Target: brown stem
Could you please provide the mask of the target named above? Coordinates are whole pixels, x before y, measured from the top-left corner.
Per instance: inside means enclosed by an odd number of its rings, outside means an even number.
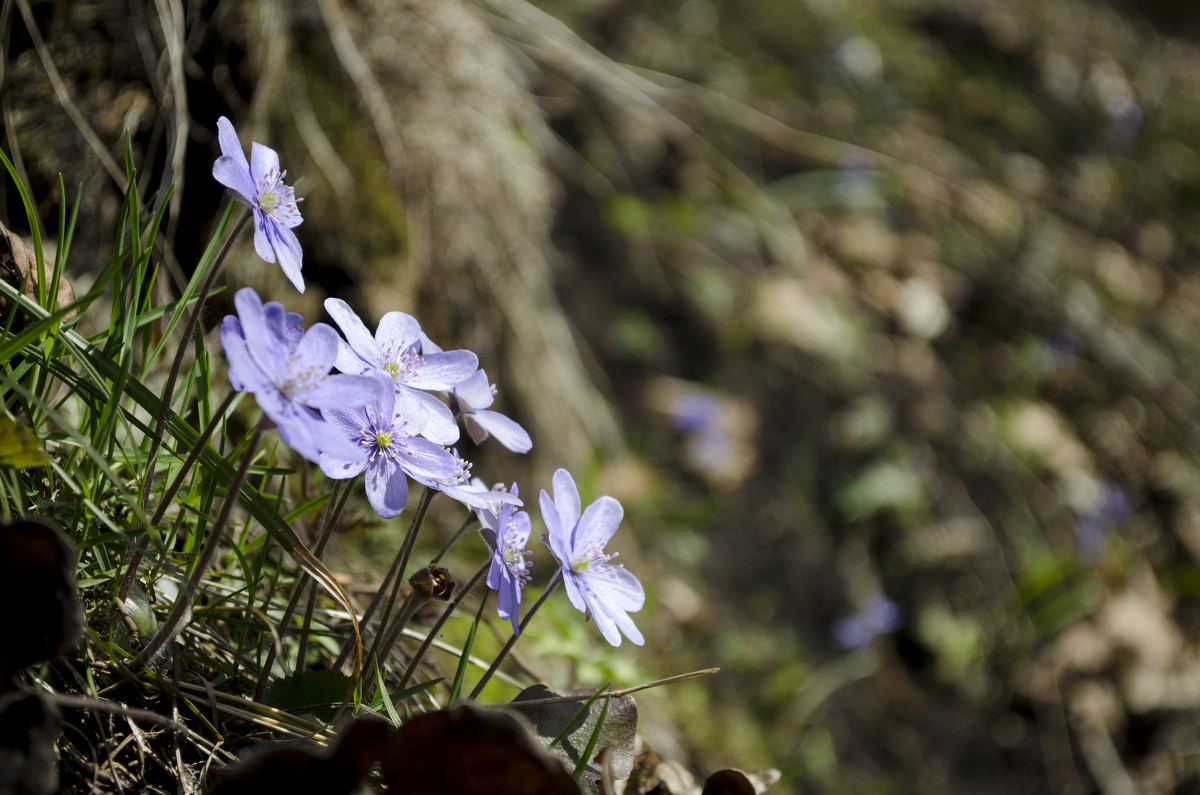
[[[380,623],[379,633],[383,632],[388,620],[400,586],[398,580],[394,591],[392,585],[407,564],[415,536],[423,521],[435,491],[427,487],[425,491],[399,551],[384,579],[360,620],[360,626],[366,627],[385,597],[390,597],[384,616]],[[348,650],[343,650],[334,665],[334,670],[340,670],[348,657]]]
[[[403,676],[397,689],[402,692],[414,674],[419,663],[442,627],[460,603],[490,568],[492,558],[488,558],[467,583],[447,605],[439,619],[429,631],[425,639],[410,660]]]
[[[488,682],[512,648],[520,634],[524,632],[530,620],[547,598],[562,582],[561,572],[554,575],[554,577],[538,599],[530,609],[520,623],[520,633],[514,633],[507,642],[471,693],[469,699],[474,700],[478,697]]]

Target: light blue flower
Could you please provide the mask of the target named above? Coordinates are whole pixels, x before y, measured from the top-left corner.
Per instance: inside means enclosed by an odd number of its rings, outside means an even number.
[[[293,189],[282,182],[286,172],[281,171],[278,155],[274,150],[255,142],[251,146],[251,156],[248,162],[232,123],[223,115],[217,121],[218,139],[223,155],[214,162],[212,171],[214,178],[232,192],[236,198],[252,210],[254,223],[254,243],[257,254],[265,261],[279,264],[284,273],[302,294],[305,288],[301,273],[303,253],[293,228],[301,224],[302,220]]]
[[[616,554],[605,554],[603,549],[623,519],[623,510],[618,500],[603,495],[581,512],[581,501],[573,478],[565,469],[558,469],[553,478],[554,499],[543,490],[540,494],[540,507],[548,532],[542,539],[550,548],[560,565],[560,571],[570,602],[588,618],[594,619],[603,636],[613,646],[620,646],[622,633],[637,645],[644,645],[644,638],[627,613],[640,611],[645,601],[644,589],[636,577],[622,566],[608,563]]]
[[[450,394],[450,408],[456,416],[462,418],[469,435],[476,444],[480,444],[491,435],[510,451],[523,454],[531,449],[532,443],[528,433],[516,422],[504,415],[489,409],[494,400],[496,388],[489,384],[486,374],[483,370],[478,370],[454,386]]]
[[[452,412],[440,399],[423,390],[447,391],[474,371],[479,364],[475,354],[465,350],[422,354],[421,347],[423,336],[418,322],[407,314],[396,311],[386,313],[381,319],[374,336],[369,332],[361,320],[343,300],[330,298],[325,301],[326,309],[345,335],[346,341],[340,345],[335,365],[341,372],[355,374],[378,371],[390,377],[398,390],[408,390],[428,409],[429,417],[422,435],[438,444],[449,445],[457,441],[459,434]]]
[[[501,619],[511,621],[515,634],[519,633],[518,609],[521,601],[522,590],[530,579],[528,558],[532,555],[525,548],[531,532],[531,524],[527,512],[517,510],[512,503],[498,503],[475,511],[481,523],[481,534],[493,552],[493,559],[486,580],[487,585],[498,593],[497,612]],[[518,488],[515,482],[508,491],[515,498],[518,494]],[[492,491],[501,492],[499,485]]]
[[[321,470],[329,477],[339,479],[354,477],[365,471],[366,494],[372,507],[382,518],[393,518],[402,512],[408,496],[407,477],[443,478],[452,476],[456,468],[455,458],[445,448],[418,436],[426,422],[428,413],[409,391],[397,391],[385,376],[375,373],[368,377],[378,382],[383,395],[378,401],[359,408],[348,409],[334,408],[321,411],[324,418],[354,444],[361,454],[346,458],[334,452],[324,452],[320,457]]]
[[[473,509],[487,509],[494,505],[501,503],[522,504],[521,500],[514,494],[502,491],[489,491],[480,479],[471,477],[472,463],[458,456],[457,450],[449,450],[455,461],[455,470],[449,477],[429,477],[419,473],[414,473],[413,478],[429,488],[439,491]]]
[[[903,613],[897,604],[882,594],[877,594],[856,613],[839,618],[834,624],[832,631],[833,638],[839,647],[849,650],[862,648],[874,642],[879,636],[897,631],[903,624]]]
[[[301,333],[299,315],[285,313],[278,301],[263,305],[254,289],[244,288],[236,293],[234,301],[239,316],[225,316],[221,328],[221,339],[229,364],[230,381],[234,388],[254,394],[261,409],[277,425],[283,441],[304,458],[317,463],[322,451],[329,451],[346,458],[365,457],[363,452],[325,422],[315,410],[330,408],[354,408],[379,399],[386,393],[386,386],[370,377],[330,374],[337,353],[339,338],[335,330],[325,324],[317,324]]]

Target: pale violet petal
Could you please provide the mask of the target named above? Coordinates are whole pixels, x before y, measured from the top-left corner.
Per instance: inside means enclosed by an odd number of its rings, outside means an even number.
[[[305,283],[301,272],[303,259],[303,252],[296,234],[290,229],[276,225],[271,221],[267,221],[268,233],[272,240],[272,246],[276,256],[276,260],[286,276],[301,294],[305,289]]]
[[[379,516],[386,519],[392,518],[400,514],[405,506],[408,492],[407,479],[402,470],[386,465],[369,466],[366,475],[366,491],[370,504]]]
[[[342,480],[358,476],[366,467],[367,459],[346,459],[338,458],[328,452],[324,452],[319,455],[319,464],[322,471],[327,477],[338,480]]]
[[[254,220],[254,235],[253,240],[256,252],[260,258],[269,263],[276,263],[276,257],[268,227],[273,224],[256,206],[253,210]]]
[[[303,390],[302,399],[305,404],[318,409],[346,408],[366,405],[381,399],[385,393],[385,389],[376,378],[366,375],[333,374],[323,379],[318,383]]]
[[[583,512],[573,536],[572,543],[574,549],[594,546],[602,550],[617,529],[623,517],[623,509],[620,503],[612,497],[602,496],[594,502]]]
[[[362,321],[346,302],[340,299],[328,298],[323,302],[326,310],[341,330],[350,349],[363,362],[370,363],[374,366],[378,364],[381,354],[379,346]],[[342,362],[343,357],[340,353],[338,361]]]
[[[486,409],[493,403],[494,398],[485,371],[480,369],[475,371],[470,375],[455,385],[453,389],[455,397],[459,400],[460,405],[464,405],[473,410]]]
[[[458,441],[459,435],[458,427],[450,410],[440,399],[433,395],[418,391],[409,391],[412,395],[416,396],[428,413],[425,425],[421,433],[424,437],[436,443],[444,445],[451,445]]]
[[[415,345],[419,345],[421,338],[421,331],[418,322],[411,316],[399,311],[393,311],[385,314],[379,322],[375,336],[375,340],[381,349],[389,350],[392,354],[397,354]]]
[[[477,355],[464,349],[422,356],[420,365],[403,381],[407,385],[418,389],[437,390],[449,390],[474,372],[478,366]]]
[[[476,410],[469,418],[493,436],[498,442],[511,451],[517,453],[527,453],[532,447],[532,443],[528,433],[517,423],[506,416],[489,410]]]
[[[277,151],[256,142],[252,142],[249,168],[250,174],[256,182],[271,173],[277,174],[280,170],[280,163]]]
[[[572,533],[581,516],[581,500],[576,486],[572,477],[568,471],[560,468],[555,472],[553,477],[554,501],[568,533]]]

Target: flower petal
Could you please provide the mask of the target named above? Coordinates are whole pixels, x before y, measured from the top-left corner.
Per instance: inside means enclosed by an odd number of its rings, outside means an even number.
[[[340,480],[356,477],[366,468],[366,459],[344,459],[323,451],[319,456],[319,464],[322,471],[327,477]]]
[[[512,452],[524,454],[532,448],[532,442],[530,436],[519,424],[502,414],[488,410],[476,410],[467,418],[473,421],[490,434],[501,444]]]
[[[314,408],[321,409],[343,408],[363,406],[379,400],[387,393],[377,378],[367,375],[333,374],[304,389],[302,395],[297,395],[296,399]]]
[[[307,330],[292,355],[290,366],[293,373],[312,371],[312,375],[323,375],[330,371],[337,354],[339,336],[333,328],[321,323],[317,323]]]
[[[249,168],[249,173],[256,183],[264,177],[273,173],[278,174],[280,167],[279,157],[276,151],[266,146],[252,141]]]
[[[454,395],[459,401],[460,405],[465,405],[471,410],[486,409],[493,403],[494,399],[485,371],[481,369],[475,371],[466,378],[456,384],[453,389]]]
[[[267,220],[268,232],[277,261],[286,276],[301,294],[305,291],[305,283],[301,272],[303,261],[303,252],[296,234],[291,229],[279,225],[272,221]]]
[[[393,311],[385,314],[380,321],[375,334],[375,340],[380,349],[389,351],[392,355],[396,355],[421,342],[421,333],[419,323],[411,316],[399,311]]]
[[[321,412],[323,417],[333,428],[352,440],[358,439],[361,435],[361,430],[370,423],[364,406],[350,409],[325,409]]]
[[[565,576],[571,576],[570,566],[571,560],[570,536],[572,527],[565,526],[557,506],[544,489],[539,494],[539,501],[543,520],[548,532],[543,540],[551,550],[562,569]]]
[[[290,352],[286,347],[286,343],[273,333],[265,310],[257,293],[251,288],[241,288],[235,295],[234,301],[242,328],[248,351],[264,374],[274,383],[279,383]]]
[[[417,389],[449,390],[476,371],[478,364],[478,358],[474,353],[464,350],[457,350],[447,352],[430,354],[421,357],[421,363],[414,373],[405,379],[404,383]]]
[[[568,568],[564,568],[563,574],[564,586],[569,600],[574,607],[586,616],[590,615],[588,598],[584,590],[584,584],[578,576]]]
[[[214,179],[234,193],[238,200],[250,207],[255,205],[256,190],[244,152],[232,124],[226,117],[222,116],[217,121],[218,137],[222,155],[214,162],[212,172]]]
[[[255,232],[253,240],[256,252],[260,258],[269,263],[276,263],[276,256],[269,229],[274,226],[274,222],[270,219],[258,208],[254,206],[253,211]]]
[[[557,508],[565,529],[568,533],[572,533],[581,516],[581,503],[579,493],[572,477],[568,471],[560,468],[555,473],[553,477],[554,503]]]
[[[424,392],[410,390],[409,393],[418,399],[423,407],[428,411],[428,416],[421,434],[429,440],[442,445],[452,445],[459,439],[458,427],[449,408],[435,396]],[[404,386],[400,386],[401,389],[409,389]]]
[[[572,549],[579,549],[585,546],[594,546],[602,550],[618,528],[623,517],[623,509],[620,503],[612,497],[602,496],[587,507],[577,525],[572,537]]]
[[[642,609],[645,603],[645,591],[638,578],[622,566],[606,565],[593,570],[586,575],[592,592],[602,601],[624,612],[636,612]]]
[[[454,474],[456,463],[454,456],[440,446],[425,439],[414,437],[396,443],[401,451],[401,467],[413,475],[420,474],[426,477],[439,478],[448,478]]]
[[[327,298],[324,303],[325,308],[343,333],[350,349],[360,360],[359,364],[366,363],[373,367],[377,366],[382,355],[379,346],[362,321],[346,302],[335,298]],[[345,369],[341,366],[343,358],[339,351],[339,370],[356,373],[360,370]]]
[[[385,519],[394,517],[400,514],[405,506],[408,492],[407,478],[402,470],[385,463],[367,467],[366,476],[366,492],[370,503],[378,515]],[[385,460],[380,458],[375,461]]]

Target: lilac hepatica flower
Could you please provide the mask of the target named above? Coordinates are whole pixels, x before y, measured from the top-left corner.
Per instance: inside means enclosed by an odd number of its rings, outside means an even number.
[[[379,371],[389,376],[398,389],[409,389],[428,410],[429,416],[423,435],[432,441],[445,445],[454,444],[459,434],[451,410],[436,397],[420,390],[448,391],[474,371],[479,363],[475,354],[464,350],[422,354],[421,347],[423,336],[416,320],[407,314],[396,311],[384,314],[373,336],[344,300],[330,298],[325,301],[325,307],[346,336],[346,341],[340,345],[335,366],[344,373],[361,373]]]
[[[248,162],[232,123],[223,115],[217,122],[219,143],[223,154],[213,164],[213,177],[232,192],[236,198],[252,210],[254,222],[254,243],[257,254],[265,261],[279,264],[284,273],[302,294],[305,288],[302,274],[302,250],[293,228],[303,223],[293,189],[282,182],[286,172],[281,172],[278,154],[273,150],[254,141],[251,146],[251,156]]]
[[[554,499],[543,490],[540,495],[541,512],[549,533],[542,538],[560,564],[560,571],[570,602],[588,618],[594,618],[605,639],[613,646],[620,646],[622,633],[637,645],[644,645],[644,638],[627,613],[640,611],[645,601],[644,589],[636,577],[622,566],[608,563],[617,554],[605,555],[604,548],[624,517],[619,501],[604,495],[581,512],[581,501],[574,481],[566,470],[560,468],[553,477]]]
[[[491,509],[500,503],[522,504],[521,500],[514,494],[502,491],[489,491],[480,479],[471,479],[471,462],[459,457],[456,450],[451,450],[450,454],[454,459],[455,465],[453,473],[446,477],[431,477],[418,473],[413,473],[413,478],[427,487],[439,491],[473,509]]]
[[[839,618],[835,623],[832,630],[833,637],[838,646],[847,650],[865,647],[881,635],[895,632],[903,624],[903,615],[898,605],[880,593],[872,599],[857,613]]]
[[[450,393],[450,408],[456,416],[463,418],[468,434],[476,444],[480,444],[491,435],[510,451],[523,454],[531,449],[532,443],[528,433],[517,423],[506,416],[489,409],[493,402],[496,392],[495,386],[489,384],[486,374],[483,370],[478,370],[457,384]]]
[[[519,633],[518,612],[522,590],[531,578],[528,572],[530,552],[525,549],[531,530],[530,518],[526,512],[516,510],[512,503],[499,503],[488,508],[475,510],[482,526],[480,532],[493,552],[493,558],[486,581],[489,588],[497,591],[499,599],[497,610],[501,620],[511,620],[515,635]],[[508,492],[515,498],[518,493],[518,486],[514,483]],[[501,492],[499,485],[494,491]]]
[[[326,420],[345,435],[356,447],[358,455],[345,457],[335,452],[324,452],[320,457],[321,470],[330,478],[341,479],[354,477],[366,470],[366,492],[372,508],[383,518],[393,518],[401,513],[406,503],[408,491],[407,477],[443,478],[452,476],[456,468],[456,458],[441,446],[418,436],[429,414],[409,390],[399,391],[392,387],[390,379],[376,373],[367,377],[377,382],[383,395],[379,400],[363,407],[350,409],[330,408],[321,412]]]
[[[316,409],[357,407],[381,398],[386,391],[385,386],[371,377],[330,374],[338,348],[339,336],[330,326],[315,323],[307,332],[300,332],[300,316],[284,312],[278,301],[263,305],[254,289],[244,287],[234,295],[238,316],[225,316],[221,328],[221,340],[229,362],[230,380],[235,389],[251,392],[266,415],[276,424],[285,443],[306,459],[317,462],[323,450],[348,458],[365,455],[342,435],[323,421]]]

